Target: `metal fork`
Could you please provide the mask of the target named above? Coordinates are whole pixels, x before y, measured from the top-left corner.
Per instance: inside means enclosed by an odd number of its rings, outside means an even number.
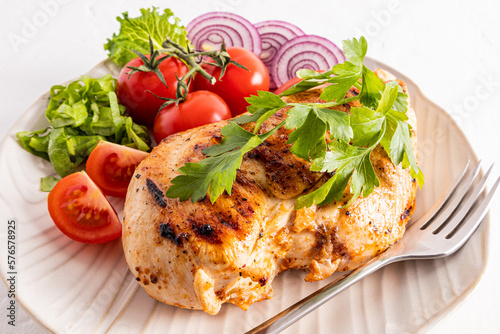
[[[364,277],[391,263],[407,260],[424,259],[434,259],[448,256],[460,249],[479,227],[490,206],[492,199],[498,188],[500,181],[500,176],[495,182],[489,193],[484,198],[481,194],[492,169],[493,164],[483,177],[478,177],[480,169],[480,161],[472,171],[469,161],[457,179],[436,204],[421,217],[407,228],[404,237],[386,251],[364,265],[350,272],[339,279],[330,283],[245,334],[260,333],[279,333]]]

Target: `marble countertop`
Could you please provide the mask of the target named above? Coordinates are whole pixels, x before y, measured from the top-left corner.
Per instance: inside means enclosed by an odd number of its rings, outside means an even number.
[[[314,1],[314,6],[306,6],[303,1],[217,0],[204,2],[192,1],[173,2],[168,5],[185,25],[198,14],[216,10],[230,11],[244,16],[254,22],[269,19],[276,19],[293,22],[307,33],[323,36],[337,43],[347,37],[365,35],[369,44],[369,56],[390,65],[416,82],[426,96],[446,110],[455,120],[470,142],[478,157],[483,160],[485,167],[500,159],[500,111],[496,103],[500,96],[500,22],[498,18],[500,3],[493,1],[413,1],[391,0],[350,2],[337,0]],[[115,17],[128,10],[132,16],[139,14],[139,8],[153,5],[166,7],[165,2],[146,1],[102,1],[70,2],[66,0],[51,0],[31,1],[24,0],[12,2],[3,1],[0,13],[0,96],[1,106],[0,139],[3,139],[8,130],[30,105],[53,85],[80,76],[106,57],[102,44],[120,27]],[[432,333],[500,333],[500,267],[497,257],[500,251],[500,205],[499,195],[490,213],[490,260],[483,277],[474,291],[431,330]],[[45,330],[32,320],[29,314],[21,310],[18,316],[19,326],[14,331],[6,325],[5,319],[0,321],[0,332],[39,332]],[[7,304],[5,287],[1,284],[0,297],[2,309]]]

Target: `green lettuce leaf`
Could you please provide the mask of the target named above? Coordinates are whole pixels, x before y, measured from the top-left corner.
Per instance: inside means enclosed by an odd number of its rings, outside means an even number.
[[[57,173],[63,177],[76,171],[77,167],[85,161],[100,140],[104,140],[145,151],[149,151],[150,137],[146,127],[134,123],[131,118],[124,115],[125,107],[120,105],[115,92],[116,80],[108,74],[100,78],[95,78],[84,76],[66,86],[56,85],[51,88],[51,96],[45,114],[52,127],[35,131],[25,131],[17,133],[16,136],[23,147],[32,154],[50,161]],[[54,184],[53,180],[42,179],[42,189],[49,189]]]
[[[141,16],[136,18],[130,18],[127,11],[123,13],[123,18],[117,16],[117,20],[121,23],[119,34],[113,34],[112,38],[108,40],[104,47],[105,50],[109,51],[109,57],[117,64],[122,67],[137,56],[132,50],[138,51],[144,54],[149,54],[150,50],[149,45],[149,37],[150,35],[155,49],[160,49],[167,36],[173,41],[182,46],[187,46],[189,42],[186,36],[187,32],[183,26],[179,24],[179,20],[170,9],[165,9],[162,14],[155,6],[150,9],[141,9]]]
[[[49,161],[48,150],[50,129],[47,128],[39,130],[30,132],[31,131],[24,131],[16,133],[16,137],[22,145],[26,150],[34,155],[42,158]]]
[[[60,178],[55,177],[51,176],[49,176],[41,178],[41,181],[40,190],[44,192],[50,192],[60,179]]]

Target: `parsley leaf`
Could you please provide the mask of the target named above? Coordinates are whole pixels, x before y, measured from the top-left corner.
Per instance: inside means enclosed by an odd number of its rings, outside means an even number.
[[[330,139],[335,139],[344,141],[349,142],[353,137],[353,131],[350,125],[350,118],[347,113],[332,109],[320,108],[316,107],[316,111],[318,115],[327,125],[327,129],[330,134]]]
[[[408,95],[403,92],[403,88],[399,85],[396,83],[397,88],[398,86],[398,94],[393,106],[393,109],[402,113],[406,113],[408,105],[407,98],[408,100]]]
[[[351,61],[345,61],[336,65],[332,69],[332,71],[336,76],[329,79],[327,82],[333,84],[326,87],[320,97],[327,101],[331,101],[335,100],[338,101],[342,100],[347,93],[359,80],[362,77],[364,68],[363,61],[367,51],[367,43],[365,38],[361,37],[359,41],[356,39],[343,41],[343,45],[345,56]]]
[[[385,116],[377,111],[364,107],[360,108],[351,108],[351,115],[350,119],[352,128],[355,135],[352,144],[358,146],[365,146],[373,142],[380,132],[384,124],[385,120]]]
[[[349,201],[345,206],[347,207],[362,194],[366,197],[373,191],[374,187],[379,186],[379,181],[374,171],[370,161],[370,155],[380,141],[385,132],[385,122],[372,145],[366,148],[352,145],[339,141],[332,142],[328,145],[330,150],[324,157],[316,159],[311,167],[311,171],[318,171],[331,173],[335,172],[334,176],[316,190],[298,198],[294,208],[297,209],[314,204],[318,204],[322,205],[331,203],[335,200],[340,200],[343,194],[350,177],[351,179],[351,185],[350,190],[353,195]]]
[[[398,88],[397,84],[394,83],[396,82],[391,82],[384,86],[384,92],[380,100],[376,109],[376,111],[385,114],[391,109],[395,102],[397,98],[398,94]]]
[[[390,157],[392,162],[397,166],[401,163],[404,169],[411,167],[410,174],[411,172],[412,177],[416,179],[421,188],[425,180],[423,174],[418,166],[414,157],[411,140],[410,138],[411,134],[409,125],[405,122],[398,119],[391,115],[388,115],[388,130],[382,141],[382,145]]]
[[[304,79],[287,90],[280,95],[285,96],[299,92],[327,83],[332,84],[324,88],[320,98],[329,101],[338,101],[342,100],[351,87],[357,83],[360,78],[364,75],[365,68],[362,64],[367,51],[367,43],[365,38],[361,37],[359,40],[355,39],[343,41],[343,45],[345,52],[345,57],[351,61],[347,60],[332,67],[332,69],[323,73],[320,73],[309,70],[299,70],[297,73],[298,77]]]
[[[367,52],[368,47],[366,39],[362,36],[358,41],[355,37],[351,40],[343,40],[343,46],[345,57],[349,59],[352,62],[356,64],[362,64],[365,56]]]
[[[289,116],[285,122],[285,128],[290,129],[295,129],[289,136],[288,144],[292,144],[291,150],[295,155],[308,161],[322,155],[326,149],[325,133],[328,129],[330,133],[330,139],[334,139],[349,142],[353,135],[352,129],[349,124],[349,115],[343,112],[337,110],[322,108],[316,106],[296,105],[287,112]]]
[[[381,93],[384,89],[384,84],[382,80],[376,76],[373,72],[363,65],[362,74],[362,86],[361,91],[359,97],[360,101],[363,105],[368,107],[377,108],[379,99],[381,98]]]
[[[341,101],[353,85],[357,83],[361,75],[361,71],[357,72],[353,72],[343,75],[339,75],[329,80],[329,83],[333,83],[332,84],[324,88],[323,92],[321,93],[320,98],[327,101]],[[347,62],[339,65],[345,65],[350,66],[351,63]]]
[[[288,111],[289,116],[286,120],[285,127],[289,129],[296,128],[289,136],[288,144],[292,144],[291,151],[295,155],[308,161],[310,161],[310,157],[315,158],[318,152],[325,151],[326,147],[325,134],[327,127],[326,123],[320,118],[317,112],[317,108],[313,107],[299,108],[295,107]]]
[[[249,116],[244,115],[240,117],[237,124],[241,124],[256,121],[254,134],[255,134],[263,123],[278,111],[287,105],[283,100],[274,94],[270,92],[262,91],[258,91],[258,96],[252,96],[245,98],[247,102],[251,104],[248,108],[248,111],[253,115]]]
[[[335,200],[340,200],[347,186],[349,178],[351,182],[350,191],[353,195],[344,207],[348,206],[361,195],[367,197],[380,184],[370,161],[370,154],[380,142],[396,166],[403,162],[403,168],[411,167],[411,172],[421,185],[423,182],[423,175],[419,169],[413,156],[409,125],[404,121],[408,119],[404,113],[391,109],[400,95],[398,85],[393,82],[384,85],[384,90],[379,100],[375,110],[367,107],[351,108],[350,124],[352,128],[354,137],[351,145],[341,141],[332,142],[328,146],[329,150],[325,155],[314,160],[310,170],[331,173],[335,173],[327,182],[314,191],[298,198],[295,207],[297,209],[315,204],[323,205],[331,203]]]
[[[193,203],[203,198],[208,194],[212,203],[225,191],[231,195],[232,185],[236,178],[236,173],[242,162],[243,155],[259,145],[277,130],[277,128],[260,135],[255,135],[245,130],[235,123],[230,121],[230,124],[221,129],[221,133],[224,137],[220,145],[215,145],[208,148],[203,151],[208,157],[196,163],[186,163],[183,167],[179,168],[180,175],[171,180],[172,185],[167,189],[166,196],[172,198],[179,198],[182,202],[190,198]]]

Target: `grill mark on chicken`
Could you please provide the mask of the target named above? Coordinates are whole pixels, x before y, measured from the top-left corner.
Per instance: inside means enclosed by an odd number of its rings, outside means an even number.
[[[182,246],[182,240],[187,236],[183,233],[182,233],[178,236],[177,236],[169,223],[161,223],[159,226],[159,230],[160,236],[171,241],[178,246]]]
[[[315,238],[316,242],[310,250],[309,255],[314,259],[319,260],[331,256],[333,248],[332,239],[330,235],[332,231],[328,231],[322,224],[316,228],[315,232]]]
[[[150,274],[150,281],[152,284],[156,284],[158,281],[158,277],[154,274]]]
[[[293,153],[290,152],[290,148],[287,143],[290,130],[280,128],[277,132],[276,136],[271,137],[252,151],[246,156],[250,159],[258,160],[264,163],[267,183],[269,188],[275,196],[282,198],[291,198],[313,186],[322,174],[310,171],[309,165],[306,161],[296,157]]]
[[[360,91],[358,91],[360,90],[354,87],[352,87],[348,92],[348,94],[351,94],[353,96],[358,96]]]
[[[401,220],[403,220],[407,219],[410,214],[410,213],[412,210],[412,206],[409,207],[409,208],[405,210],[401,216]]]
[[[237,221],[235,221],[231,220],[232,216],[233,215],[229,215],[228,218],[230,219],[225,219],[222,217],[220,217],[220,223],[234,230],[240,229]]]
[[[166,207],[166,202],[163,193],[158,187],[151,179],[147,178],[146,182],[148,190],[153,196],[158,205],[163,208]]]
[[[336,232],[331,235],[332,250],[332,254],[337,255],[342,258],[346,259],[350,259],[348,248],[343,242],[341,242]]]
[[[235,204],[233,208],[242,216],[248,219],[252,217],[255,213],[254,205],[259,206],[260,204],[250,201],[245,197],[241,193],[240,189],[244,188],[251,194],[255,194],[264,191],[256,185],[254,181],[252,181],[246,177],[240,172],[238,172],[236,177],[235,184],[237,184],[237,188],[233,186],[232,192],[232,196],[234,200]]]
[[[206,148],[210,146],[208,143],[203,143],[205,144],[195,144],[194,148],[193,146],[193,151],[196,153],[201,152]]]
[[[230,235],[240,239],[244,239],[248,229],[247,225],[252,219],[259,204],[247,198],[247,194],[241,192],[244,186],[247,190],[251,190],[254,194],[262,191],[252,182],[240,175],[233,186],[232,195],[230,196],[226,193],[222,194],[219,200],[212,204],[208,198],[198,203],[197,209],[190,212],[188,217],[186,217],[187,224],[183,224],[184,229],[189,229],[198,237],[208,243],[216,245],[221,244]]]
[[[240,230],[240,225],[238,220],[237,213],[230,210],[226,210],[225,208],[221,208],[217,206],[217,202],[212,205],[209,199],[205,198],[203,201],[206,207],[211,206],[215,206],[215,210],[211,210],[210,213],[203,210],[192,214],[193,220],[201,221],[202,220],[216,226],[217,225],[222,225],[227,227],[233,230]],[[210,217],[207,216],[210,215]]]
[[[209,223],[201,224],[190,219],[187,220],[191,223],[191,228],[197,237],[198,237],[212,244],[222,244],[222,241],[219,236],[219,232],[211,225]]]

